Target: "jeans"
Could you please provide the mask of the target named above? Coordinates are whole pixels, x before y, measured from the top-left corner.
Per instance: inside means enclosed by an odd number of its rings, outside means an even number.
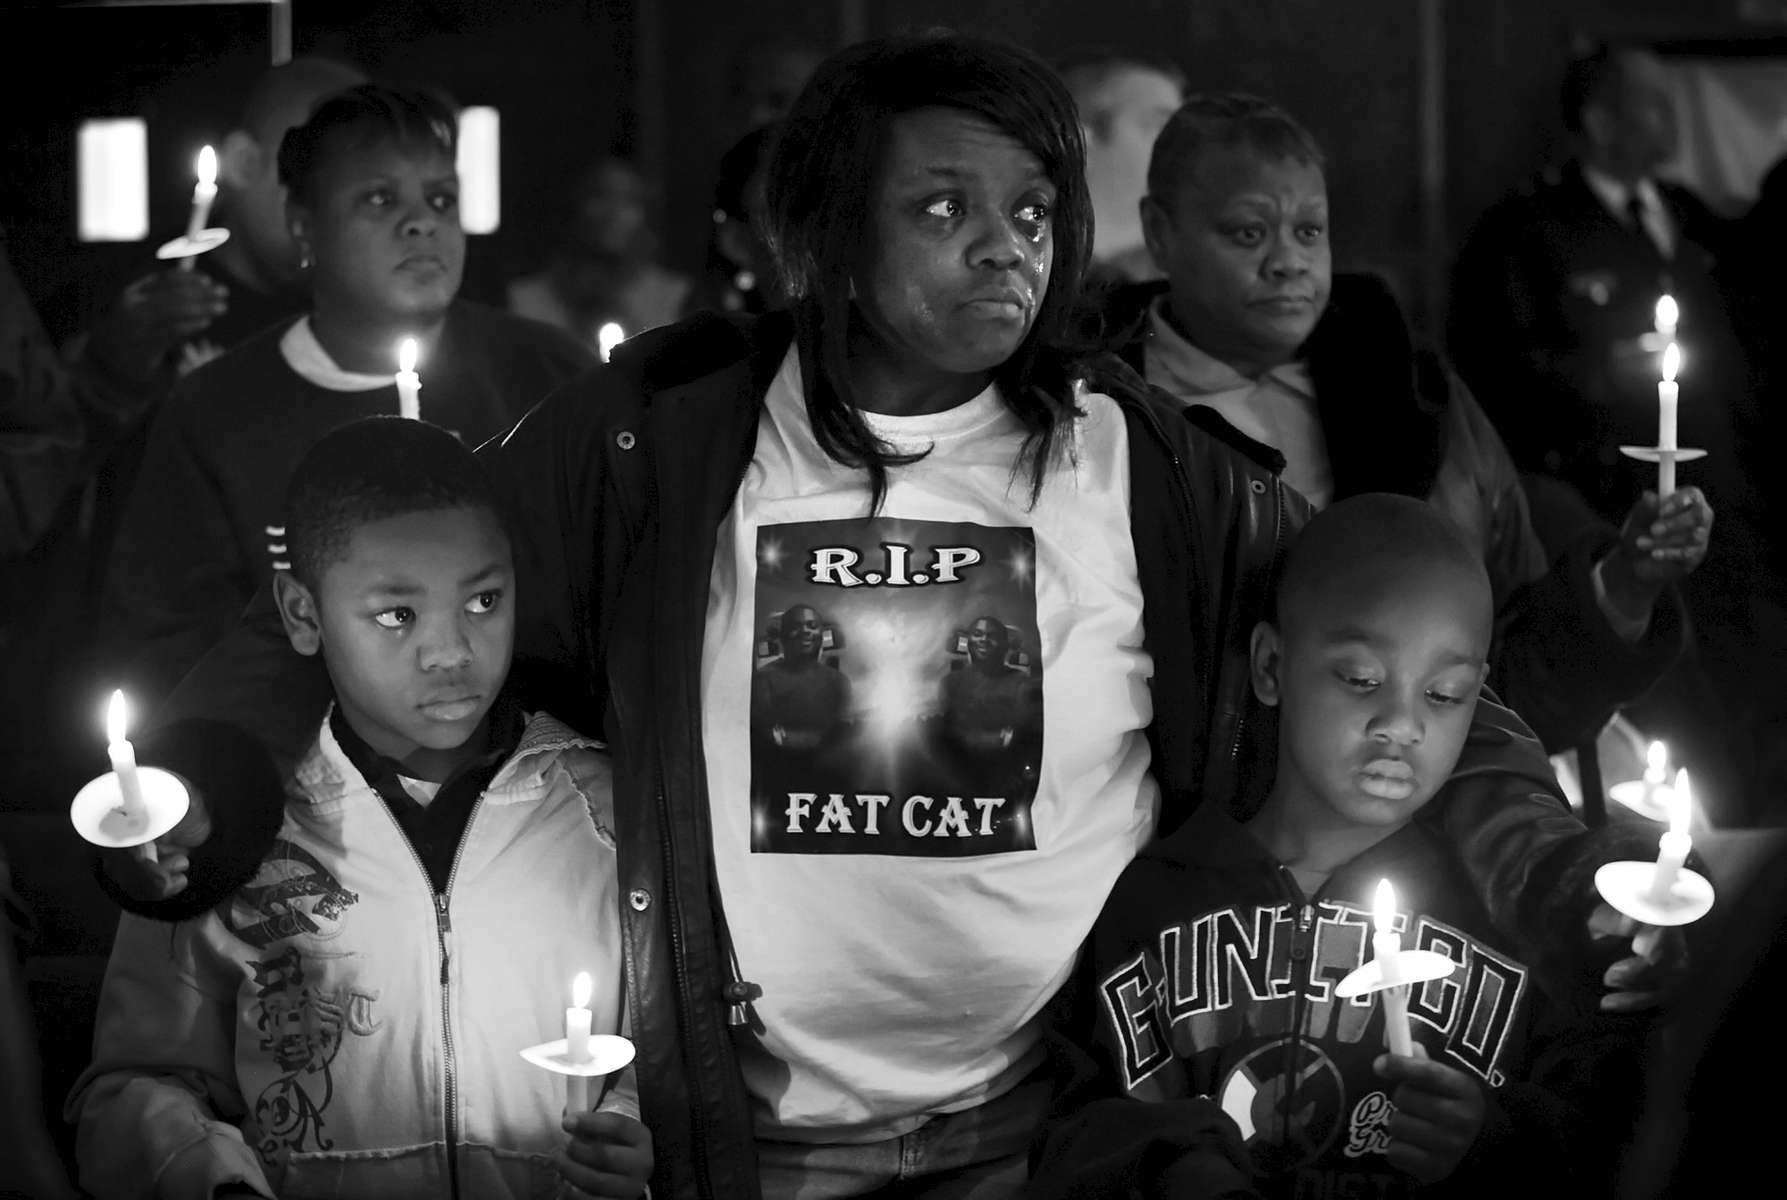
[[[1028,1150],[1053,1094],[1050,1080],[1033,1075],[1006,1094],[966,1111],[937,1115],[906,1135],[866,1144],[816,1144],[759,1140],[757,1147],[763,1200],[836,1200],[873,1195],[881,1200],[1017,1200],[1028,1182]]]

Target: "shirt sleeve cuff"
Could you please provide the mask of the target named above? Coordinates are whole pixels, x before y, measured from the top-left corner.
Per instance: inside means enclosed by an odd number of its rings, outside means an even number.
[[[1618,609],[1608,596],[1603,577],[1604,560],[1595,562],[1590,572],[1594,598],[1597,607],[1606,619],[1613,632],[1623,641],[1629,644],[1636,644],[1642,639],[1648,629],[1650,622],[1648,615],[1635,618],[1627,615]]]

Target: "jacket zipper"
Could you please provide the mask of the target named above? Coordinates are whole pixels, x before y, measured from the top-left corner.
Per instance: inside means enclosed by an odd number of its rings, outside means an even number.
[[[682,925],[683,920],[673,839],[668,833],[669,804],[664,789],[660,786],[656,789],[661,821],[665,822],[666,835],[661,839],[665,869],[664,900],[669,909],[666,923],[669,932],[678,990],[677,1024],[684,1053],[695,1044],[692,1037],[694,998],[690,983]],[[695,1135],[694,1165],[698,1175],[701,1194],[708,1197],[718,1197],[713,1187],[708,1152],[709,1114],[700,1069],[687,1071],[687,1080],[691,1093],[691,1119]]]
[[[658,761],[654,774],[654,789],[660,824],[660,841],[664,871],[660,898],[667,907],[665,922],[671,946],[673,969],[677,992],[676,1018],[680,1044],[685,1056],[695,1044],[693,1035],[695,1003],[689,970],[670,806],[663,780],[664,745],[660,739],[657,749]],[[719,1200],[713,1183],[709,1149],[710,1116],[703,1073],[698,1067],[685,1072],[694,1137],[693,1165],[699,1194]],[[649,494],[649,511],[662,513],[663,507],[656,473],[649,469],[644,473]],[[625,708],[617,703],[616,718],[625,745]],[[697,710],[693,728],[700,730],[701,714]],[[741,482],[749,466],[748,458],[738,477]],[[661,524],[658,537],[664,537]]]
[[[444,1130],[448,1169],[449,1195],[456,1198],[460,1195],[457,1166],[457,1096],[456,1053],[451,1032],[450,979],[450,964],[447,938],[451,931],[449,899],[465,841],[483,805],[481,794],[468,817],[451,865],[445,890],[437,894],[419,854],[387,806],[381,805],[411,856],[433,900],[440,962],[439,976],[445,1079]]]
[[[1298,1077],[1298,1053],[1305,1040],[1303,1027],[1306,1016],[1310,932],[1313,926],[1314,910],[1313,903],[1304,898],[1294,878],[1283,864],[1278,864],[1278,871],[1289,901],[1297,907],[1296,930],[1291,949],[1292,1016],[1281,1069],[1284,1088],[1280,1103],[1280,1129],[1278,1141],[1280,1145],[1288,1144],[1291,1131],[1291,1116],[1294,1107]]]

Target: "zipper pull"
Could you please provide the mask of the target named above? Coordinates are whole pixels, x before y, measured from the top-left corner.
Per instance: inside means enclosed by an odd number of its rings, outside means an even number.
[[[1293,940],[1290,957],[1293,963],[1301,964],[1310,958],[1311,946],[1310,932],[1314,915],[1314,909],[1312,903],[1304,902],[1299,910],[1296,923],[1296,935]]]
[[[443,988],[449,984],[450,978],[449,952],[447,942],[448,935],[451,931],[451,923],[448,909],[447,896],[438,892],[435,898],[437,925],[441,951],[441,962],[440,981]]]

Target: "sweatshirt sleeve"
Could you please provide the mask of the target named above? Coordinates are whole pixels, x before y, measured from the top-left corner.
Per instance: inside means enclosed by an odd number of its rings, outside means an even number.
[[[1590,831],[1569,808],[1542,747],[1527,727],[1486,687],[1482,691],[1467,740],[1451,778],[1414,819],[1433,829],[1460,857],[1472,886],[1496,927],[1516,943],[1523,961],[1529,962],[1557,995],[1577,997],[1601,987],[1590,966],[1597,956],[1590,943],[1588,919],[1598,901],[1592,875],[1602,863],[1637,857],[1655,857],[1655,828],[1622,822]]]
[[[1678,592],[1671,588],[1660,597],[1646,632],[1635,642],[1627,642],[1614,629],[1600,606],[1591,574],[1594,562],[1613,545],[1613,530],[1598,525],[1549,563],[1531,521],[1529,505],[1517,471],[1503,443],[1467,389],[1452,376],[1452,437],[1466,443],[1457,453],[1468,455],[1490,524],[1486,561],[1497,605],[1495,645],[1490,680],[1503,700],[1530,725],[1548,751],[1555,753],[1592,740],[1619,707],[1638,698],[1680,656],[1686,641]]]
[[[1150,949],[1136,949],[1113,915],[1131,902],[1126,880],[1120,880],[1071,984],[1064,991],[1072,1000],[1057,1006],[1045,1043],[1057,1085],[1056,1099],[1031,1154],[1030,1200],[1173,1200],[1184,1196],[1220,1200],[1254,1196],[1252,1166],[1238,1127],[1213,1099],[1193,1094],[1188,1076],[1166,1041],[1168,1022],[1157,1006],[1155,983],[1164,980],[1164,969]]]
[[[214,917],[170,928],[127,916],[121,922],[101,992],[95,1032],[94,1061],[78,1079],[67,1102],[65,1117],[76,1124],[76,1155],[82,1187],[100,1200],[168,1200],[207,1197],[215,1187],[236,1182],[273,1197],[257,1155],[246,1145],[238,1124],[246,1113],[234,1072],[235,993],[224,971],[201,943]]]
[[[1618,1176],[1624,1149],[1632,1137],[1645,1087],[1643,1051],[1650,1022],[1643,1017],[1599,1015],[1565,1019],[1555,1005],[1543,1004],[1534,1031],[1536,1050],[1525,1076],[1488,1092],[1484,1126],[1451,1180],[1433,1191],[1437,1200],[1469,1196],[1499,1196],[1530,1187],[1534,1179],[1547,1180],[1547,1195],[1583,1194]]]

